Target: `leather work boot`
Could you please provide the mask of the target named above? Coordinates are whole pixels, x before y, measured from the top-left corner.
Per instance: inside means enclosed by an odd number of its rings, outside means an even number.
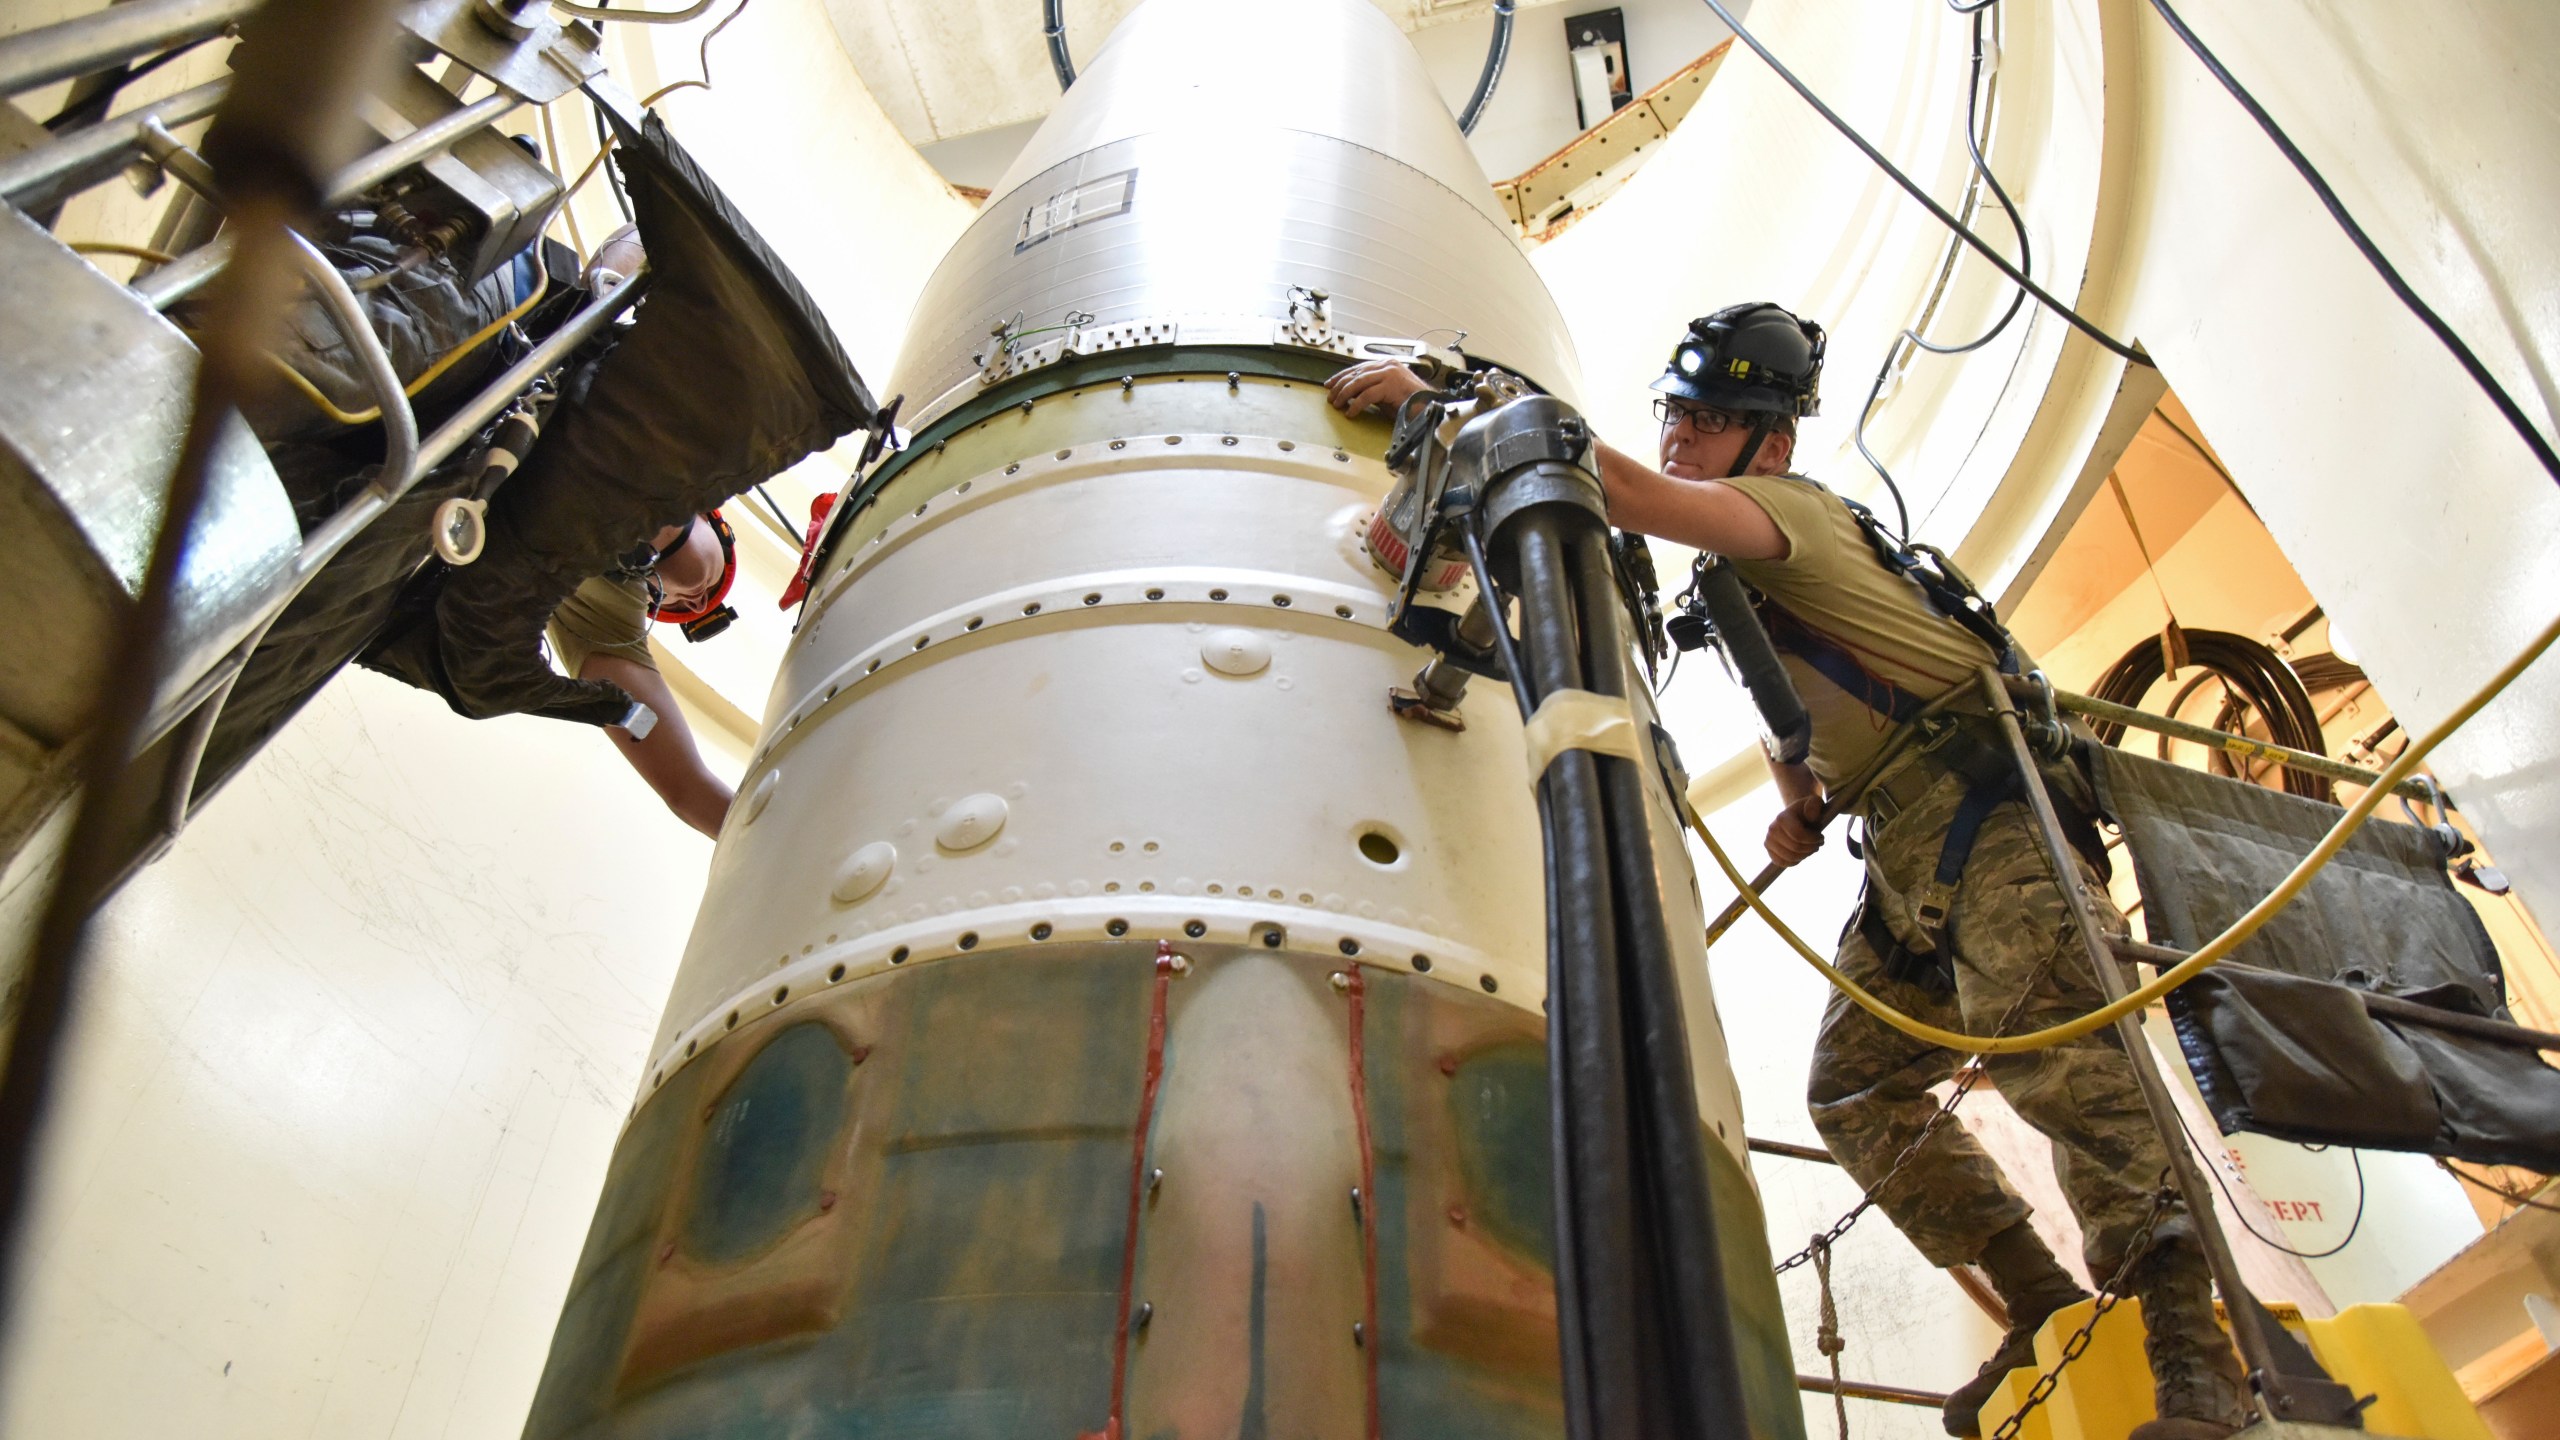
[[[2146,1331],[2145,1350],[2155,1381],[2157,1418],[2134,1428],[2127,1440],[2223,1440],[2243,1426],[2248,1418],[2244,1376],[2231,1343],[2215,1316],[2210,1276],[2199,1249],[2188,1239],[2163,1240],[2136,1266],[2129,1285],[2142,1302]]]
[[[1972,1380],[1950,1393],[1941,1412],[1944,1427],[1951,1436],[1972,1437],[1980,1435],[1979,1411],[2010,1370],[2032,1364],[2034,1335],[2054,1312],[2090,1297],[2061,1266],[2025,1220],[1991,1238],[1978,1262],[2006,1307],[2010,1321],[2001,1343]]]

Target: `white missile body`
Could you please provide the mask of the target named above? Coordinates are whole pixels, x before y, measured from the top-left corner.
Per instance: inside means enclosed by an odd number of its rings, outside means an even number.
[[[669,1436],[751,1415],[790,1435],[1559,1434],[1543,1041],[1546,933],[1537,813],[1511,695],[1479,684],[1458,733],[1397,719],[1386,701],[1427,656],[1386,631],[1390,580],[1362,552],[1364,520],[1388,488],[1383,425],[1328,409],[1320,379],[1355,358],[1457,348],[1570,398],[1579,380],[1567,332],[1410,44],[1360,0],[1273,7],[1153,0],[1095,56],[924,290],[891,391],[908,395],[914,444],[857,481],[826,547],[730,820],[527,1434]],[[1801,1424],[1679,827],[1666,805],[1654,819],[1719,1209],[1756,1430],[1788,1436]]]

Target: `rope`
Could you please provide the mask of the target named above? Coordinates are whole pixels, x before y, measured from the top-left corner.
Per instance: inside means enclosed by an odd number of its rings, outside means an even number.
[[[1831,1284],[1831,1241],[1826,1235],[1816,1234],[1808,1248],[1813,1256],[1819,1290],[1819,1316],[1816,1348],[1826,1357],[1829,1367],[1839,1440],[1850,1440],[1839,1356],[1845,1351],[1845,1340],[1840,1334],[1835,1300]]]
[[[1785,942],[1852,1001],[1894,1029],[1927,1043],[1980,1054],[2023,1053],[2065,1044],[2135,1014],[2225,958],[2298,896],[2312,878],[2337,854],[2392,789],[2416,769],[2418,762],[2512,683],[2560,637],[2560,619],[2556,619],[2441,723],[2404,749],[2289,874],[2262,900],[2185,960],[2124,997],[2070,1021],[2014,1037],[1968,1035],[1927,1024],[1890,1006],[1831,965],[1778,917],[1751,886],[1684,797],[1680,803],[1684,818],[1743,900]]]

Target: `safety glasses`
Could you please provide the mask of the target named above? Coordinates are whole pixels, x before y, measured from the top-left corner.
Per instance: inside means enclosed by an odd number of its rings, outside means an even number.
[[[1685,419],[1699,434],[1713,436],[1745,423],[1745,418],[1726,411],[1668,397],[1656,398],[1652,405],[1653,415],[1667,428]]]

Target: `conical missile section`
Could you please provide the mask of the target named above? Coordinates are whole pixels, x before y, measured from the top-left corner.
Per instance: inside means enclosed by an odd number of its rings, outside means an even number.
[[[1388,700],[1430,656],[1388,633],[1392,585],[1363,544],[1389,482],[1386,423],[1329,409],[1321,381],[1354,359],[1428,352],[1496,364],[1568,398],[1579,383],[1566,331],[1411,46],[1359,0],[1272,7],[1152,0],[1098,54],[926,287],[891,391],[908,395],[913,441],[858,479],[824,548],[560,1325],[527,1432],[532,1437],[1561,1436],[1541,840],[1519,718],[1502,686],[1477,685],[1457,730],[1398,717]],[[1757,1435],[1800,1435],[1800,1409],[1677,824],[1655,808],[1746,1405]]]

